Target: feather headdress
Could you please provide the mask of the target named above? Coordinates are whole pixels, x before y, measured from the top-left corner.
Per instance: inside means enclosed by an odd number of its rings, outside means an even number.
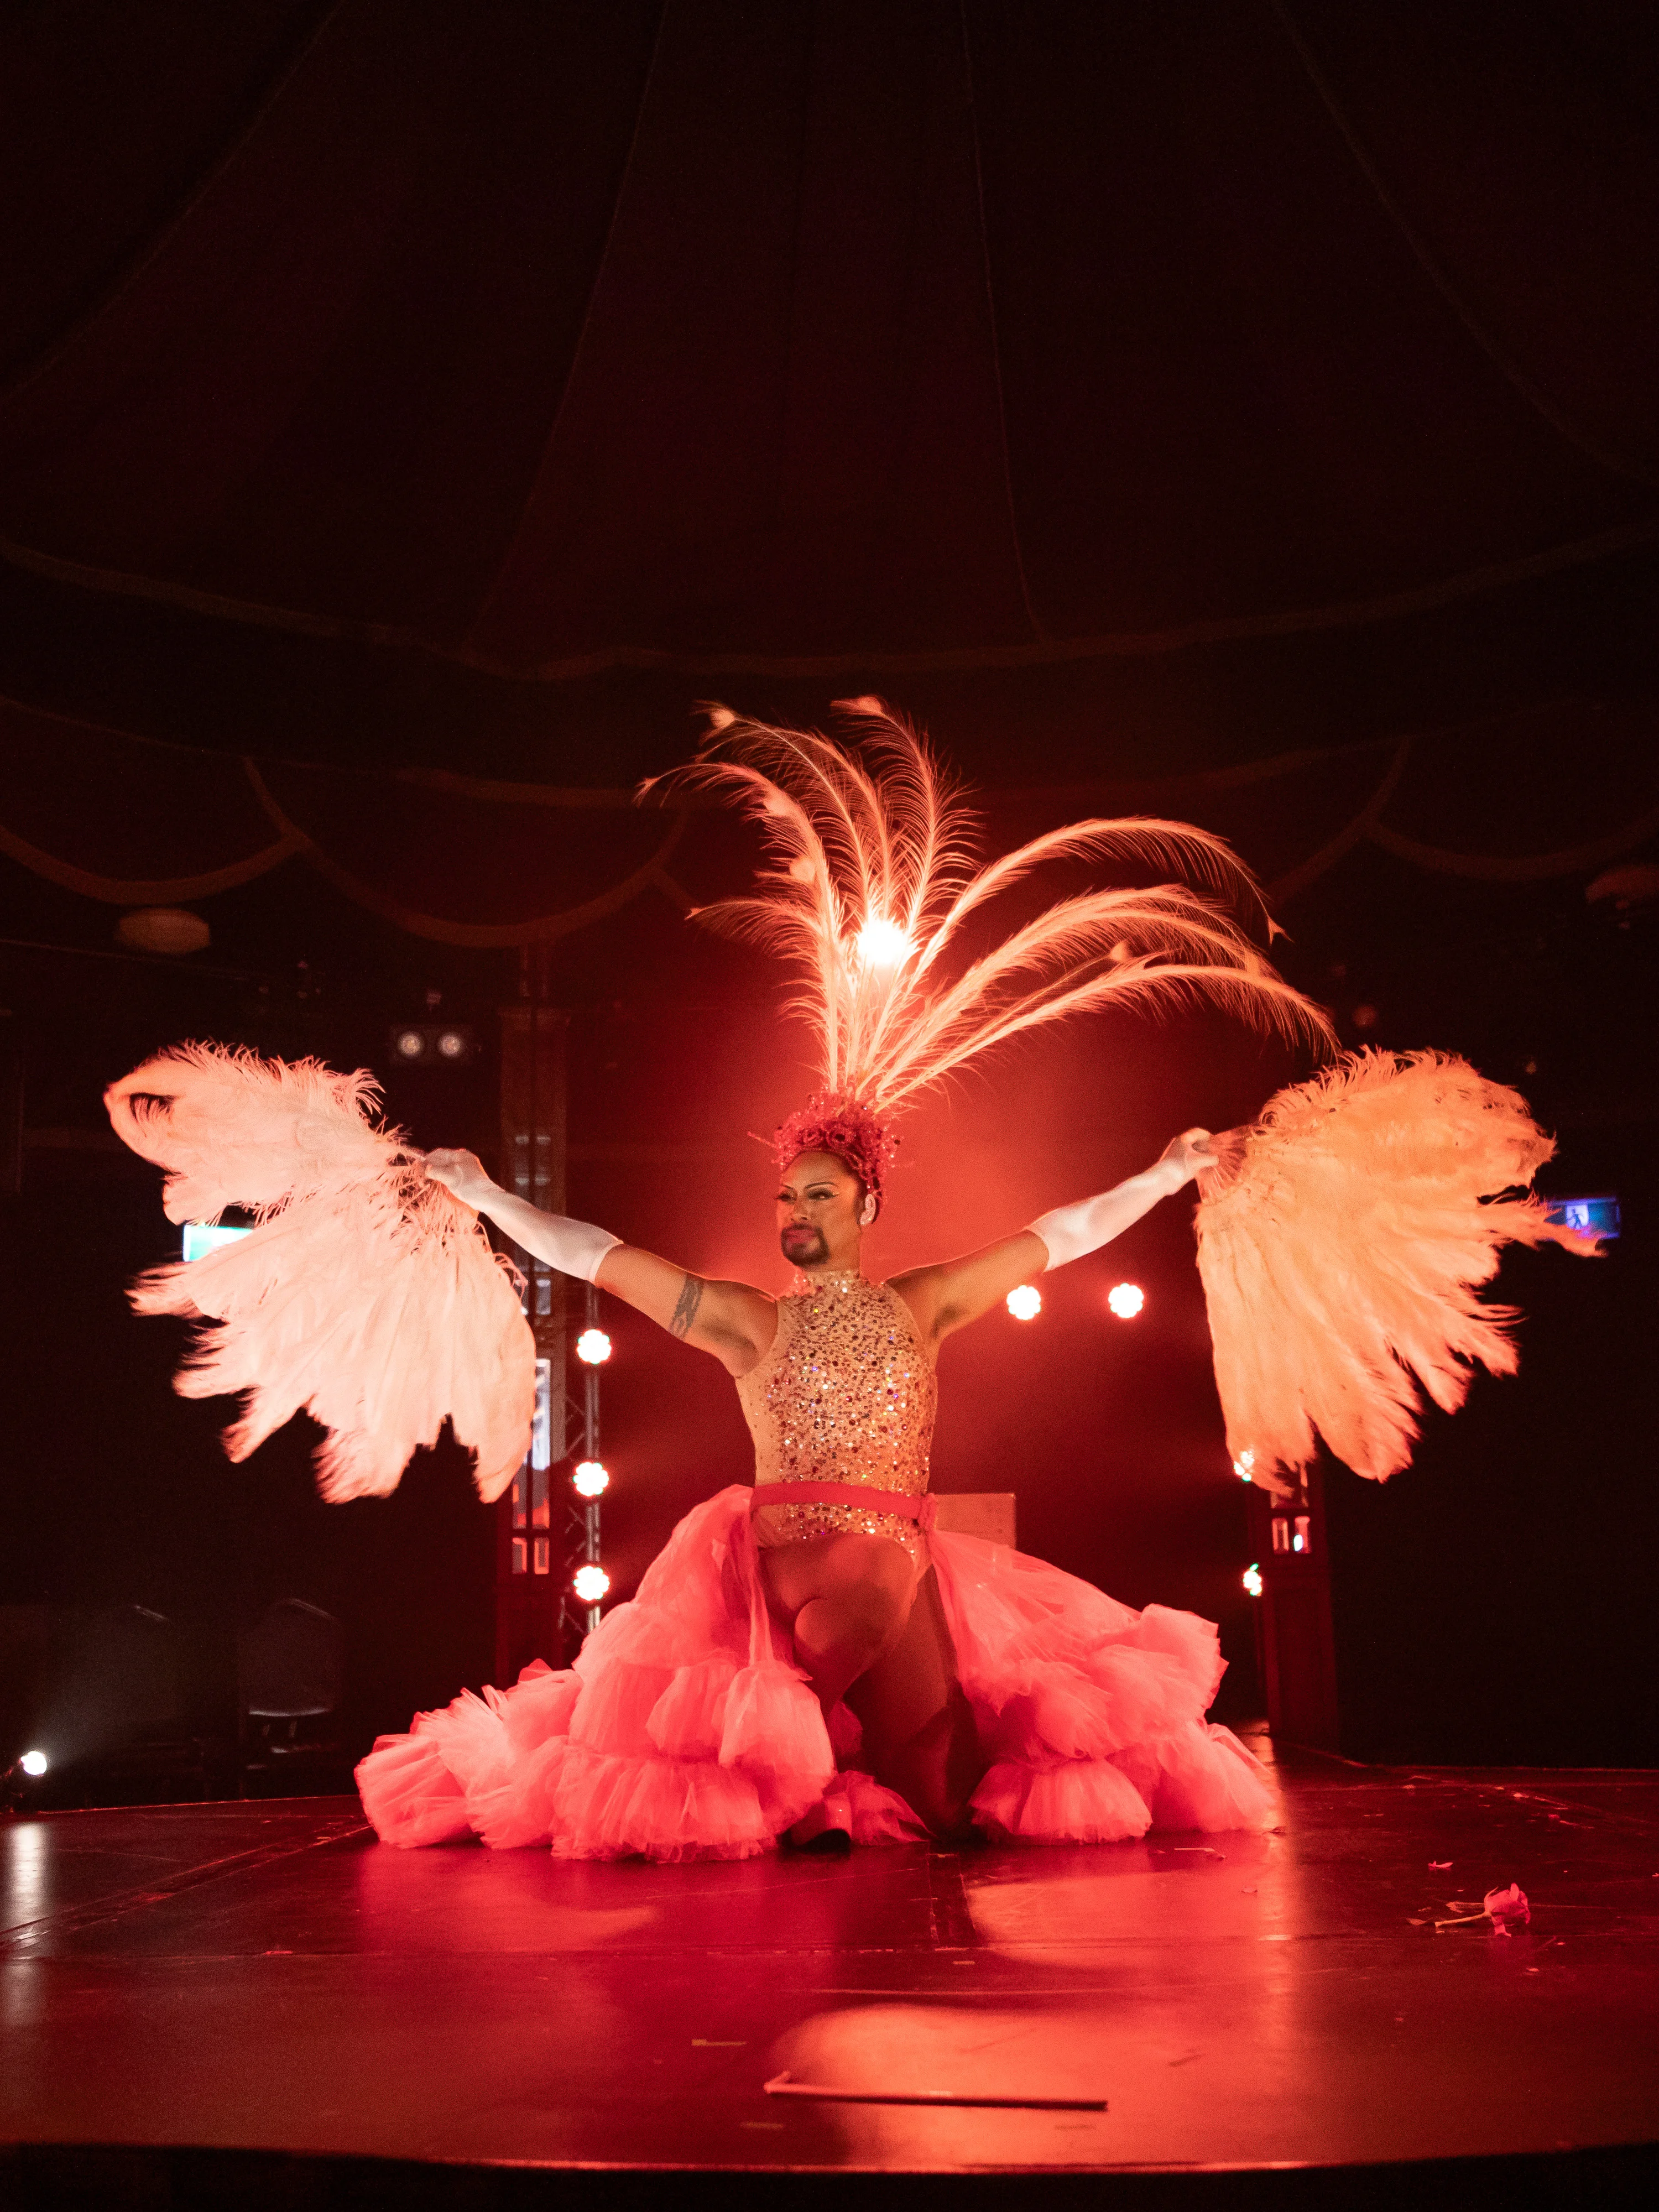
[[[841,703],[853,743],[743,720],[718,707],[697,760],[641,789],[702,788],[733,797],[764,830],[769,860],[754,892],[698,910],[703,921],[781,955],[793,978],[790,1009],[806,1018],[817,1036],[818,1093],[777,1133],[781,1165],[808,1146],[836,1151],[878,1189],[891,1150],[891,1116],[977,1055],[1039,1024],[1108,1006],[1202,1000],[1291,1037],[1334,1043],[1327,1016],[1275,973],[1229,907],[1272,929],[1255,881],[1224,841],[1192,825],[1148,818],[1085,820],[1048,833],[983,866],[976,860],[977,822],[918,733],[872,697]],[[1106,888],[1064,897],[952,973],[967,923],[1044,863],[1082,857],[1172,878],[1146,889]]]
[[[303,1407],[330,1432],[315,1454],[319,1490],[331,1501],[392,1492],[416,1448],[434,1443],[446,1419],[475,1456],[476,1486],[487,1501],[505,1489],[528,1449],[534,1398],[534,1343],[507,1266],[490,1249],[475,1215],[428,1177],[400,1134],[372,1119],[378,1089],[367,1073],[339,1074],[311,1060],[287,1065],[212,1044],[183,1044],[144,1063],[105,1093],[114,1129],[141,1156],[168,1170],[163,1206],[173,1222],[213,1221],[228,1204],[252,1210],[258,1224],[249,1234],[186,1264],[168,1264],[141,1276],[130,1295],[138,1312],[181,1315],[205,1324],[175,1382],[185,1396],[244,1395],[243,1412],[224,1435],[228,1457],[239,1462]]]

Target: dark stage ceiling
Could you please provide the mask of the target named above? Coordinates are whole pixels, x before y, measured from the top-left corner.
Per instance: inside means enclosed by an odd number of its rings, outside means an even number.
[[[874,688],[924,715],[980,780],[1013,784],[1176,771],[1475,723],[1559,702],[1647,700],[1659,555],[1659,27],[1629,0],[1353,8],[1336,0],[1178,0],[1147,7],[912,0],[883,8],[708,0],[170,0],[138,10],[66,0],[0,20],[0,691],[21,706],[175,743],[311,763],[436,767],[564,785],[619,786],[684,751],[696,698],[812,717],[836,695]]]

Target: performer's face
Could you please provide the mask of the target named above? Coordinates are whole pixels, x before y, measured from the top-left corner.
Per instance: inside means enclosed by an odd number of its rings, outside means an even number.
[[[777,1220],[781,1251],[792,1265],[804,1269],[856,1267],[861,1233],[858,1217],[864,1195],[861,1185],[841,1160],[824,1152],[811,1152],[799,1156],[781,1177],[777,1199]]]

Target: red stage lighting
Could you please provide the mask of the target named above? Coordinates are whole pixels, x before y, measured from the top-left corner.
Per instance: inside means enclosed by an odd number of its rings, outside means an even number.
[[[578,1358],[588,1366],[601,1365],[610,1358],[612,1350],[611,1341],[607,1334],[596,1327],[582,1330],[576,1341],[575,1349]]]
[[[1113,1314],[1120,1319],[1133,1318],[1140,1313],[1145,1304],[1145,1293],[1139,1285],[1130,1283],[1119,1283],[1108,1292],[1108,1304]]]
[[[589,1499],[597,1498],[607,1489],[611,1480],[607,1469],[597,1460],[585,1460],[576,1465],[572,1476],[573,1486],[580,1497]]]
[[[1036,1317],[1042,1310],[1042,1296],[1036,1286],[1030,1285],[1020,1285],[1008,1293],[1006,1299],[1007,1309],[1013,1317],[1025,1322]]]
[[[597,1604],[610,1589],[610,1577],[599,1563],[588,1562],[578,1567],[573,1577],[572,1587],[578,1599],[586,1604]]]

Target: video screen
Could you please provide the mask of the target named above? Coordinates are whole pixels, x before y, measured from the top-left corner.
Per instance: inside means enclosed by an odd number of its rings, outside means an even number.
[[[1615,1195],[1606,1194],[1550,1200],[1547,1217],[1553,1224],[1605,1239],[1616,1239],[1620,1233],[1620,1214],[1619,1202]]]

